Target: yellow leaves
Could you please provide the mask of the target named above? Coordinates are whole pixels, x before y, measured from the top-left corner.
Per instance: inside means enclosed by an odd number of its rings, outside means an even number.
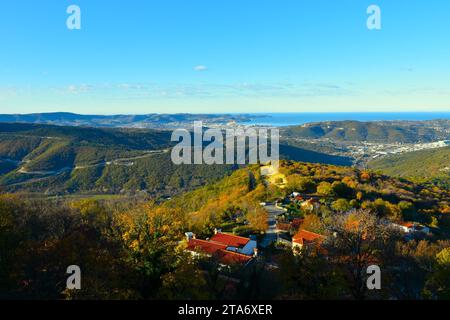
[[[360,191],[358,191],[356,195],[356,199],[359,201],[361,201],[363,198],[363,193]]]
[[[130,249],[135,250],[133,251],[137,251],[139,248],[139,241],[137,240],[133,240],[130,245]]]
[[[247,219],[249,223],[250,228],[255,231],[260,232],[264,232],[267,230],[268,226],[268,212],[264,209],[258,206],[253,207],[255,208],[249,208],[249,210],[246,216]]]
[[[446,205],[440,208],[440,212],[444,214],[450,214],[450,206]]]
[[[351,188],[356,189],[358,185],[358,183],[354,178],[350,176],[345,176],[341,181],[347,185],[347,186]]]
[[[311,232],[319,233],[319,234],[323,232],[324,227],[322,222],[320,218],[317,215],[313,214],[309,214],[305,216],[301,225],[301,228]]]
[[[370,172],[366,171],[362,171],[360,175],[360,179],[361,181],[365,181],[366,182],[371,180],[372,178],[372,174],[371,176]]]

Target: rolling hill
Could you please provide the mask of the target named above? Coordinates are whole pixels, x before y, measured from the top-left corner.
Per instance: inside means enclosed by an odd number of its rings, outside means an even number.
[[[144,193],[151,196],[171,196],[185,190],[190,190],[228,175],[239,166],[231,165],[174,165],[170,158],[170,148],[174,145],[170,141],[171,131],[141,129],[74,127],[16,123],[0,123],[0,188],[10,192],[24,191],[58,195],[84,193],[107,194],[132,193]],[[300,161],[341,165],[351,165],[351,159],[289,145],[281,145],[280,150],[282,158]]]
[[[368,163],[369,168],[381,170],[389,175],[396,176],[420,178],[440,177],[445,178],[450,180],[450,147],[441,148],[428,150],[424,150],[397,155],[388,156],[382,159],[376,159]]]
[[[336,141],[362,141],[386,143],[410,143],[431,142],[439,140],[450,140],[450,120],[436,120],[434,121],[376,121],[372,122],[344,121],[313,123],[305,124],[305,125],[282,128],[281,132],[284,138],[320,139],[330,139]]]

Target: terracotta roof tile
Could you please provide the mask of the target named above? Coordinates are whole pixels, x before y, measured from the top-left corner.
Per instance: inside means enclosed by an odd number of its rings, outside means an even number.
[[[226,247],[228,246],[223,244],[210,241],[203,240],[197,239],[190,239],[188,243],[187,249],[193,251],[199,251],[199,250],[209,254],[213,254],[219,250],[228,248]]]
[[[202,252],[208,254],[217,258],[221,262],[228,265],[235,264],[245,264],[249,262],[253,257],[253,256],[227,250],[228,247],[241,247],[248,243],[251,240],[247,238],[222,233],[218,233],[211,238],[211,240],[190,239],[187,245],[187,250],[198,252]]]
[[[302,245],[306,243],[310,243],[315,241],[319,241],[323,240],[324,236],[321,235],[316,233],[301,229],[293,238],[292,241],[296,243],[298,243]]]
[[[228,246],[237,247],[242,247],[246,245],[250,240],[250,239],[243,237],[238,236],[224,233],[217,233],[211,238],[211,242],[212,241],[224,244]]]

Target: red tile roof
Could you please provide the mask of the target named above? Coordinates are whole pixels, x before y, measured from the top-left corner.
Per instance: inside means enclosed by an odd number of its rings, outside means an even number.
[[[219,250],[216,254],[219,260],[220,261],[225,264],[245,264],[250,261],[253,257],[239,253],[226,250]]]
[[[293,237],[292,241],[299,244],[303,245],[306,243],[310,243],[316,241],[321,241],[324,237],[324,236],[305,230],[301,230]]]
[[[234,235],[222,233],[217,233],[211,238],[211,242],[212,241],[223,244],[227,246],[238,247],[243,247],[251,240],[247,238]]]
[[[410,222],[404,222],[400,224],[405,227],[410,228],[414,227],[414,223]]]
[[[251,260],[253,256],[227,250],[228,247],[241,247],[248,243],[251,240],[247,238],[222,233],[218,233],[211,238],[211,240],[191,239],[188,242],[187,246],[187,250],[198,252],[202,252],[208,254],[217,258],[221,262],[228,265],[235,264],[245,264]]]
[[[213,254],[219,250],[228,248],[227,247],[227,245],[210,241],[203,240],[197,239],[190,239],[188,243],[187,249],[191,251],[202,251],[209,254]]]

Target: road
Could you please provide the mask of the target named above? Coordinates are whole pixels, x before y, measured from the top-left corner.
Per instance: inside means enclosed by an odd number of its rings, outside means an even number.
[[[163,150],[154,150],[145,152],[145,154],[139,156],[126,158],[120,158],[108,161],[103,161],[99,163],[88,165],[70,167],[66,167],[58,170],[50,171],[28,171],[23,167],[19,168],[17,172],[21,174],[40,175],[55,176],[61,173],[66,171],[83,169],[101,166],[112,165],[127,166],[131,166],[135,164],[132,161],[150,157],[156,154],[168,153],[171,149],[165,149]],[[25,160],[24,163],[31,161],[29,160]]]
[[[261,247],[264,248],[268,246],[272,243],[276,241],[278,241],[277,240],[276,217],[281,214],[285,213],[286,212],[282,209],[277,208],[274,204],[267,204],[263,207],[268,211],[269,216],[268,217],[268,228],[264,237],[260,244]]]
[[[65,167],[58,170],[48,171],[27,171],[24,167],[20,167],[17,171],[17,173],[27,175],[39,175],[44,177],[39,178],[35,178],[7,185],[10,186],[15,186],[38,182],[43,181],[51,177],[57,176],[65,172],[93,167],[103,166],[110,165],[129,166],[133,166],[134,164],[133,160],[137,160],[145,158],[150,157],[156,154],[161,154],[170,152],[170,149],[164,149],[162,150],[154,150],[145,152],[145,154],[139,156],[127,158],[120,158],[109,161],[105,161],[100,163],[90,165],[69,167]],[[23,160],[22,162],[16,161],[15,163],[17,164],[30,162],[32,160]],[[8,162],[13,160],[7,159],[1,159]]]

